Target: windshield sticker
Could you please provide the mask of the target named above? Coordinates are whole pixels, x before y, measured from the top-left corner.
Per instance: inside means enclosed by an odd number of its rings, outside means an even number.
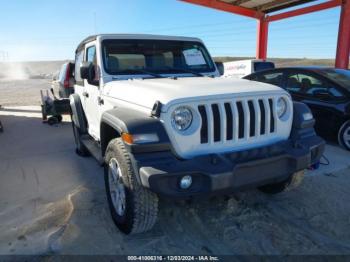
[[[188,50],[184,50],[183,53],[184,56],[186,61],[186,64],[190,66],[199,65],[205,65],[206,63],[206,62],[201,51],[197,49],[190,49]]]

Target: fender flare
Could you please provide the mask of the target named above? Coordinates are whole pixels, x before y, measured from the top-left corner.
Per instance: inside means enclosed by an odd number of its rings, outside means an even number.
[[[80,97],[78,94],[73,94],[69,96],[70,101],[70,105],[72,113],[72,121],[79,129],[82,134],[86,134],[87,132],[87,123],[85,115],[83,109]]]
[[[137,161],[135,159],[134,154],[143,153],[154,153],[167,151],[171,151],[171,143],[163,125],[159,119],[132,109],[118,108],[117,108],[104,112],[101,118],[100,135],[100,141],[102,156],[104,156],[108,145],[111,140],[120,136],[124,133],[135,134],[142,134],[153,133],[157,134],[159,141],[154,143],[146,144],[131,145],[124,143],[126,149],[129,153],[132,160],[132,165],[137,178],[138,182],[141,183]]]
[[[293,114],[293,129],[298,129],[313,128],[315,124],[315,120],[313,116],[311,119],[304,119],[305,115],[310,114],[312,115],[312,113],[310,109],[306,104],[299,102],[293,102],[294,113]]]
[[[126,148],[133,153],[151,152],[168,151],[170,148],[170,141],[163,125],[159,119],[135,110],[122,108],[114,108],[103,113],[101,119],[100,133],[102,154],[104,155],[105,150],[110,140],[111,128],[116,131],[113,137],[120,137],[122,133],[137,134],[150,134],[152,133],[157,135],[160,141],[149,144],[129,145],[126,144]]]

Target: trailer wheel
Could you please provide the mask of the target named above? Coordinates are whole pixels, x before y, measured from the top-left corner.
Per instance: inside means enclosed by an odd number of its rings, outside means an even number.
[[[126,234],[142,233],[151,229],[157,220],[158,208],[158,199],[157,195],[140,185],[136,178],[130,156],[121,139],[118,138],[111,141],[107,148],[105,159],[105,183],[108,202],[112,218],[117,227]]]
[[[261,191],[267,194],[277,194],[282,192],[289,191],[297,187],[302,183],[304,176],[305,171],[303,170],[293,174],[286,180],[278,183],[265,185],[258,188]]]
[[[47,121],[47,122],[50,126],[58,124],[59,122],[58,118],[54,116],[50,117],[49,117]]]
[[[62,115],[57,115],[56,118],[57,118],[59,123],[61,123],[63,119]]]

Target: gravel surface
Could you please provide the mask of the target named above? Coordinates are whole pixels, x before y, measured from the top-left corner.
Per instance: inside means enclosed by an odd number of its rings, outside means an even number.
[[[40,89],[46,89],[51,88],[51,80],[45,79],[23,79],[21,80],[0,80],[0,105],[5,106],[19,106],[40,105],[41,101],[40,94]]]
[[[255,190],[239,193],[229,197],[222,197],[192,202],[177,202],[161,199],[160,204],[160,212],[158,221],[153,230],[147,233],[130,236],[125,236],[116,229],[110,217],[103,184],[103,172],[94,159],[78,157],[75,153],[72,131],[69,121],[53,127],[42,124],[40,118],[40,109],[36,107],[25,107],[0,110],[0,117],[5,127],[5,132],[0,135],[0,233],[0,254],[160,254],[285,254],[350,254],[350,172],[348,160],[350,153],[337,147],[327,146],[326,155],[331,158],[344,157],[343,169],[332,166],[323,167],[315,173],[308,173],[302,185],[293,191],[274,196],[267,196]]]

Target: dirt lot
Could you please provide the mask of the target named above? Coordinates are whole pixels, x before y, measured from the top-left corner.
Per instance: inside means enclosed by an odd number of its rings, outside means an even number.
[[[4,106],[8,106],[10,105],[15,106],[22,105],[20,106],[36,105],[40,105],[40,89],[46,89],[51,87],[51,81],[47,79],[33,79],[11,80],[0,80],[0,105]],[[14,90],[15,90],[18,95],[14,95]]]
[[[231,197],[223,197],[192,203],[176,203],[166,200],[161,200],[159,219],[153,230],[147,233],[133,236],[124,236],[114,226],[110,218],[104,191],[102,170],[92,158],[82,158],[75,155],[70,122],[52,128],[41,123],[38,107],[19,107],[0,110],[0,117],[5,127],[5,132],[0,135],[0,254],[159,254],[346,254],[350,254],[350,196],[349,192],[350,180],[349,153],[335,146],[328,146],[326,155],[330,158],[331,164],[307,175],[302,186],[294,191],[270,197],[254,190],[237,194]]]

